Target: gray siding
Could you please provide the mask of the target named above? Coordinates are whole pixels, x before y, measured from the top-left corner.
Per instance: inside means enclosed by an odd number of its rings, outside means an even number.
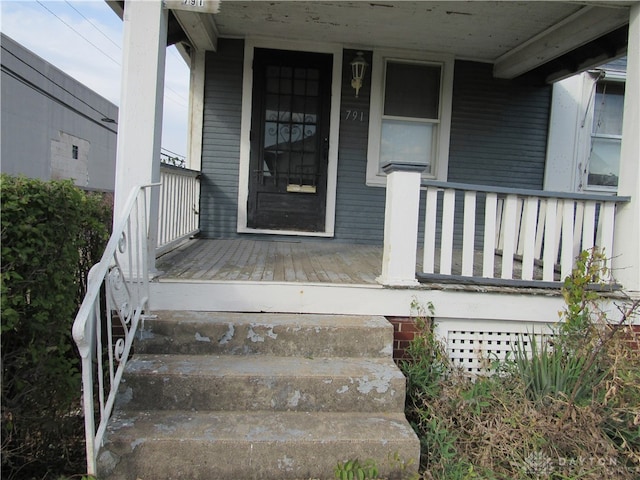
[[[551,93],[551,86],[533,86],[513,81],[492,78],[492,65],[472,62],[458,61],[455,66],[448,180],[452,182],[470,183],[520,188],[543,189],[543,182]]]
[[[385,197],[385,188],[366,187],[366,173],[370,88],[370,75],[366,75],[366,81],[357,98],[351,84],[351,69],[349,64],[356,55],[356,50],[344,50],[343,63],[340,134],[337,191],[337,204],[335,238],[347,242],[377,244],[381,244],[383,240]],[[363,112],[361,122],[359,114],[357,120],[346,119],[347,112]],[[365,52],[365,58],[371,64],[371,52]]]
[[[458,60],[455,65],[448,181],[454,182],[541,190],[543,186],[549,116],[552,89],[547,84],[543,86],[492,78],[492,65]],[[461,247],[463,217],[462,196],[458,194],[456,201],[454,244]],[[484,195],[479,193],[476,217],[476,245],[480,248],[484,219]]]
[[[228,237],[236,235],[240,139],[243,63],[244,42],[240,40],[219,39],[218,52],[208,52],[206,58],[204,119],[203,128],[203,136],[200,220],[202,235],[206,237]]]

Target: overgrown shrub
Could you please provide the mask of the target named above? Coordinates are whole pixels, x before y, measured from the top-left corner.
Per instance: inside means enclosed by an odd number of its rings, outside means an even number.
[[[68,181],[44,181],[1,175],[1,240],[2,244],[1,291],[2,313],[1,331],[2,381],[2,478],[45,478],[49,472],[76,473],[85,466],[72,463],[83,460],[83,424],[79,407],[80,379],[77,356],[71,335],[72,322],[85,290],[85,279],[89,267],[97,262],[108,237],[111,221],[111,206],[101,195],[83,192]]]
[[[629,323],[638,311],[639,303],[620,295],[612,301],[619,305],[615,316],[601,308],[612,300],[591,287],[601,279],[605,257],[599,252],[586,252],[578,258],[577,267],[564,284],[563,293],[566,303],[561,320],[553,336],[532,345],[532,353],[520,348],[514,351],[514,359],[499,364],[499,373],[492,376],[470,378],[447,363],[444,347],[434,336],[430,323],[420,320],[421,331],[411,345],[409,359],[400,364],[408,380],[406,414],[422,442],[421,471],[424,479],[598,479],[640,479],[640,348]]]

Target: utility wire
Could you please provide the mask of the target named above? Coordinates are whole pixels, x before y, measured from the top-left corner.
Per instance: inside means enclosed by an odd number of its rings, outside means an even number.
[[[112,133],[117,134],[117,131],[111,128],[106,124],[99,121],[82,112],[68,103],[46,91],[16,72],[12,70],[5,65],[2,65],[1,68],[3,72],[30,88],[53,101],[61,105],[80,116]]]
[[[40,0],[36,0],[36,2],[65,25],[73,31],[78,35],[108,58],[113,61],[116,65],[120,66],[120,63],[115,59],[101,49],[85,37],[55,13],[43,4]]]
[[[2,46],[3,54],[9,54],[22,63],[31,69],[35,72],[43,77],[48,81],[56,86],[72,97],[91,109],[102,117],[107,118],[108,116],[77,96],[73,93],[61,85],[56,82],[46,75],[6,48],[7,47]]]
[[[121,63],[109,55],[85,37],[79,32],[43,4],[40,0],[36,0],[41,6],[87,42],[102,53],[119,66],[121,67]],[[187,99],[182,95],[169,86],[165,86],[165,88],[174,94],[180,101],[177,100],[168,95],[167,98],[183,108],[187,108]],[[88,19],[67,1],[66,3],[90,23],[104,36],[121,50],[121,47],[114,42]]]
[[[92,20],[88,18],[83,14],[75,7],[68,1],[65,0],[65,3],[70,7],[76,12],[90,24],[101,34],[115,46],[121,51],[121,47],[98,27],[98,26],[94,24]]]

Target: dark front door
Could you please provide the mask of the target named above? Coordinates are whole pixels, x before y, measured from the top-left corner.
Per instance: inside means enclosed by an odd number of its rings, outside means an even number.
[[[263,49],[254,50],[250,172],[248,206],[248,224],[249,228],[322,232],[325,228],[330,97],[331,87],[332,55],[324,54]]]

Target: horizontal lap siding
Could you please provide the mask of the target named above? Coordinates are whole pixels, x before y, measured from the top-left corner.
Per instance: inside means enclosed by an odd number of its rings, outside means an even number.
[[[524,85],[514,81],[495,79],[491,76],[492,66],[478,63],[458,61],[455,69],[449,171],[448,181],[456,182],[535,189],[542,189],[543,182],[551,92],[551,87]]]
[[[363,87],[356,99],[355,91],[351,86],[351,70],[350,63],[357,54],[356,50],[345,50],[343,55],[342,82],[342,93],[340,115],[340,132],[337,189],[337,203],[335,238],[342,241],[357,243],[382,244],[384,227],[385,189],[366,186],[366,175],[370,89],[370,70],[368,68]],[[364,52],[365,59],[371,65],[371,52]],[[348,112],[357,112],[356,118],[346,119]]]
[[[492,78],[492,65],[458,60],[455,65],[448,181],[455,182],[532,189],[543,189],[543,184],[551,93],[551,86],[526,84],[516,80],[511,81]],[[456,227],[454,238],[456,246],[461,245],[463,211],[461,198],[456,198]],[[480,246],[480,240],[484,223],[484,204],[479,204],[476,217],[476,247]],[[484,202],[484,196],[478,195],[478,202]]]
[[[206,56],[205,93],[202,162],[200,224],[202,235],[206,237],[229,237],[236,236],[237,224],[237,211],[242,91],[244,42],[240,40],[219,39],[217,53],[208,52]]]

